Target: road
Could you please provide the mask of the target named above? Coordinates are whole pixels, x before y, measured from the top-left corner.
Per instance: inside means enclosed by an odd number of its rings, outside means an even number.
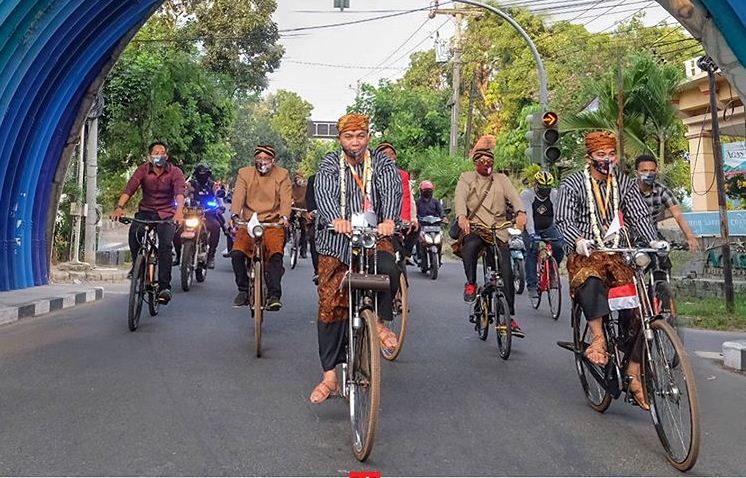
[[[516,341],[509,362],[498,358],[493,336],[481,343],[466,320],[462,301],[463,273],[457,263],[446,263],[436,283],[411,270],[413,316],[405,347],[398,363],[384,363],[381,415],[377,439],[371,458],[364,466],[355,461],[349,448],[347,409],[339,398],[314,407],[306,399],[320,377],[315,322],[315,290],[312,286],[310,260],[301,261],[298,269],[285,272],[283,311],[266,315],[263,359],[253,356],[253,331],[248,310],[230,307],[235,292],[228,260],[220,260],[205,282],[186,294],[176,290],[173,301],[156,319],[144,316],[139,331],[130,334],[126,324],[126,284],[109,287],[105,300],[0,329],[0,424],[0,475],[243,475],[342,476],[350,470],[380,470],[384,476],[585,475],[671,475],[676,471],[667,464],[648,414],[618,401],[602,416],[586,406],[569,354],[554,342],[571,337],[567,312],[555,323],[545,307],[534,313],[525,296],[517,297],[518,316],[529,337]],[[700,397],[703,433],[700,458],[693,475],[746,475],[746,377],[723,370],[716,362],[692,354]],[[699,332],[686,335],[691,350],[717,351],[722,336]]]

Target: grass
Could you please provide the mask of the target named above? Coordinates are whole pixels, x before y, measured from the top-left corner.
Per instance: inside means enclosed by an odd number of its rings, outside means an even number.
[[[736,313],[727,313],[725,309],[724,298],[695,298],[678,296],[676,300],[677,312],[682,321],[685,326],[704,329],[719,330],[729,330],[746,331],[746,297],[736,297]]]

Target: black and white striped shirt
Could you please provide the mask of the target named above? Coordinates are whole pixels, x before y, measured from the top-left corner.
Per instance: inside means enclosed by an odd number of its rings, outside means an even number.
[[[315,195],[318,211],[320,229],[316,232],[316,246],[319,254],[336,257],[346,264],[350,264],[349,237],[334,233],[326,228],[333,220],[341,218],[341,210],[340,197],[341,193],[339,164],[341,152],[332,152],[322,159],[315,181]],[[401,199],[403,195],[402,182],[396,164],[382,153],[375,154],[371,153],[372,179],[372,196],[373,207],[380,222],[389,219],[397,221],[401,214]],[[350,167],[346,167],[347,210],[345,219],[351,219],[352,213],[363,212],[363,195],[353,177]],[[364,166],[362,162],[354,167],[358,175],[362,179]]]
[[[576,242],[579,238],[594,240],[588,207],[588,193],[586,188],[584,172],[582,170],[572,174],[565,179],[560,186],[558,200],[555,213],[555,222],[563,236],[568,252],[574,250]],[[657,233],[652,223],[649,209],[643,198],[639,187],[633,179],[626,175],[620,173],[616,175],[618,187],[620,206],[625,225],[630,231],[632,239],[641,238],[647,242],[658,239]],[[599,213],[599,209],[604,206],[598,204],[596,214],[602,237],[613,219],[613,199],[610,199],[607,210],[607,220],[603,219]],[[599,183],[602,197],[606,197],[606,180]]]

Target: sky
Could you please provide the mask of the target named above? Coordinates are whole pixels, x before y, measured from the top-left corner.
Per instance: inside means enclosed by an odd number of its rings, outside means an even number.
[[[359,20],[429,7],[431,0],[350,0],[350,8],[342,12],[333,8],[334,0],[277,0],[278,7],[273,18],[282,34],[281,41],[286,51],[280,67],[269,76],[269,92],[284,89],[296,92],[314,106],[312,119],[322,121],[335,121],[354,100],[359,81],[375,84],[382,78],[395,80],[401,77],[409,64],[409,56],[416,51],[433,48],[436,34],[447,41],[456,31],[450,17],[438,15],[433,19],[428,19],[428,12],[424,11],[348,26],[298,31],[287,30]],[[571,7],[555,17],[583,24],[591,31],[609,31],[619,22],[641,10],[646,13],[644,24],[653,25],[663,22],[671,25],[676,21],[653,0],[599,0],[594,8],[579,9]],[[563,3],[555,0],[507,0],[504,4],[519,3],[533,9],[540,9]]]

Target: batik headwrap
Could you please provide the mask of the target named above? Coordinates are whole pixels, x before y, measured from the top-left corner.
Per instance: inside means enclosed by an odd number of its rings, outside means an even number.
[[[492,152],[496,145],[496,137],[492,135],[484,135],[479,138],[470,153],[470,157],[474,160],[488,152],[492,157],[494,159]]]
[[[607,131],[601,131],[597,132],[587,133],[585,141],[588,155],[592,155],[596,151],[613,148],[615,149],[617,144],[615,135]]]
[[[268,155],[273,159],[276,157],[276,152],[274,147],[269,145],[258,145],[255,149],[255,156],[261,153],[264,153]]]
[[[369,131],[369,117],[365,115],[354,113],[350,113],[340,118],[337,124],[337,127],[339,134],[349,131],[357,131],[361,130],[365,131]]]
[[[375,154],[381,153],[387,149],[391,149],[396,155],[396,150],[392,144],[388,142],[383,142],[378,145],[374,151],[374,155]]]

